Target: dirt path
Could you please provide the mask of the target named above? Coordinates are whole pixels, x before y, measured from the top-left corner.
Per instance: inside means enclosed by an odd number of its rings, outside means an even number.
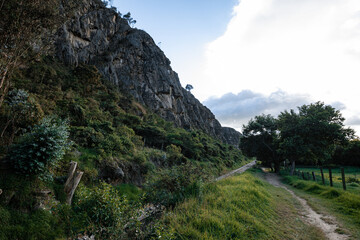
[[[334,217],[316,213],[308,204],[305,199],[298,197],[294,192],[289,189],[283,184],[280,181],[279,176],[273,173],[266,173],[265,178],[269,183],[276,187],[280,187],[284,189],[289,192],[292,196],[300,202],[304,211],[303,214],[305,221],[321,229],[325,234],[328,239],[333,240],[339,240],[348,239],[349,236],[337,233],[336,230],[338,227],[336,221]]]
[[[256,160],[253,161],[241,167],[230,172],[215,179],[215,181],[218,181],[225,178],[235,174],[237,173],[241,173],[252,167],[256,164]]]

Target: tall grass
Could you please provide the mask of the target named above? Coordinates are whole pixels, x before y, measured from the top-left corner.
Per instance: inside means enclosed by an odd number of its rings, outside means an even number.
[[[177,206],[174,211],[167,216],[165,220],[176,233],[176,239],[297,239],[289,236],[291,225],[287,226],[278,210],[278,194],[273,194],[272,190],[268,190],[275,188],[262,181],[252,173],[247,172],[243,174],[222,180],[218,182],[206,185],[202,196],[197,198],[192,198]],[[281,189],[275,191],[282,191]]]

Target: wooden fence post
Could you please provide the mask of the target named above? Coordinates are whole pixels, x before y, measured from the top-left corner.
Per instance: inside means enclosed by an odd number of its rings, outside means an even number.
[[[330,167],[329,168],[329,174],[330,186],[333,187],[332,175],[332,171]]]
[[[301,172],[303,180],[305,180],[305,177],[304,172]]]
[[[313,180],[314,181],[316,182],[316,177],[314,172],[312,172]]]
[[[83,172],[76,172],[77,164],[77,162],[71,162],[67,180],[64,186],[64,191],[66,194],[67,195],[66,200],[67,204],[71,205],[73,195],[80,181],[83,174]]]
[[[308,173],[307,171],[307,180],[311,180],[310,175],[309,171]]]
[[[345,168],[341,167],[342,181],[343,185],[343,189],[346,190],[346,189],[345,174],[344,169]]]
[[[323,172],[323,168],[321,167],[320,166],[321,176],[323,185],[325,185],[325,181]]]

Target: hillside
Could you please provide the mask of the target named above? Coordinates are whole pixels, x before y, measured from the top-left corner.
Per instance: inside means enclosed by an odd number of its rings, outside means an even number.
[[[181,86],[177,73],[173,71],[170,65],[170,61],[145,31],[130,27],[128,21],[120,16],[114,9],[105,8],[95,1],[90,1],[90,5],[77,14],[72,20],[62,27],[56,40],[56,56],[66,64],[76,66],[82,63],[96,66],[105,78],[121,89],[129,93],[140,103],[146,106],[166,120],[174,122],[176,126],[188,129],[199,129],[212,136],[237,147],[241,133],[229,128],[223,129],[212,112],[204,106],[188,91]]]
[[[13,70],[9,79],[10,86],[0,111],[1,146],[0,151],[0,239],[61,239],[92,235],[99,239],[144,239],[165,235],[172,236],[171,230],[165,228],[158,219],[165,209],[170,209],[191,196],[200,196],[204,183],[229,170],[246,163],[246,159],[237,147],[238,133],[228,128],[222,128],[209,110],[198,102],[191,93],[182,88],[176,75],[170,68],[170,62],[145,32],[130,28],[126,20],[116,16],[117,36],[124,34],[123,30],[133,32],[123,39],[108,45],[106,51],[112,54],[127,54],[122,58],[128,61],[114,71],[119,73],[116,81],[104,70],[113,63],[97,60],[104,57],[104,49],[96,49],[92,58],[86,61],[80,57],[73,62],[61,55],[43,54]],[[83,17],[78,16],[67,25],[90,16],[89,25],[110,32],[115,25],[94,25],[110,13],[114,16],[115,12],[100,5],[92,4],[90,8],[85,10]],[[56,42],[56,48],[72,51],[81,45],[78,38],[64,26]],[[64,186],[67,182],[70,162],[78,162],[77,173],[81,178],[70,205],[68,201],[69,194]],[[147,40],[152,44],[150,53],[146,48],[139,49],[128,43],[131,39],[136,42]],[[99,46],[92,29],[88,46]],[[134,54],[150,54],[146,60],[134,59]],[[170,69],[170,74],[164,76],[164,69]],[[145,68],[145,62],[152,60],[151,64]],[[118,49],[111,53],[110,48]],[[62,39],[68,33],[69,38]]]
[[[21,3],[24,8],[13,15],[29,17],[31,21],[42,18],[40,28],[31,22],[29,26],[38,31],[39,37],[29,31],[25,33],[35,39],[22,38],[13,42],[13,48],[23,47],[24,53],[18,57],[17,52],[1,47],[4,54],[0,54],[0,65],[10,70],[0,76],[8,84],[0,90],[8,93],[1,96],[0,115],[0,239],[80,239],[93,236],[97,239],[132,239],[173,238],[173,231],[159,220],[164,213],[190,197],[200,196],[205,183],[234,168],[244,165],[247,161],[238,148],[240,133],[230,128],[223,128],[212,113],[189,92],[184,89],[165,55],[146,32],[130,27],[129,21],[114,9],[106,8],[102,2],[96,0],[80,1],[80,5],[61,6],[59,15],[49,1],[41,7],[37,1]],[[9,36],[18,36],[19,26],[15,24],[6,29]],[[51,18],[55,19],[52,26],[58,26],[59,19],[71,15],[59,29],[50,29]],[[13,65],[7,65],[10,54],[18,58]],[[8,2],[2,10],[10,10],[16,2]],[[73,12],[65,15],[61,11],[70,7]],[[14,20],[7,18],[9,24]]]

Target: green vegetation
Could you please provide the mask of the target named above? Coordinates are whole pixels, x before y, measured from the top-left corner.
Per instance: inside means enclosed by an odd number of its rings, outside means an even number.
[[[332,107],[321,102],[317,102],[312,104],[298,107],[298,113],[293,110],[281,112],[277,118],[267,115],[256,116],[255,118],[250,120],[248,124],[243,127],[244,134],[240,142],[240,147],[247,156],[252,157],[256,157],[266,165],[272,167],[273,163],[277,173],[280,168],[280,162],[285,161],[291,162],[294,171],[295,164],[322,165],[334,162],[341,164],[347,163],[339,161],[345,157],[352,156],[356,157],[351,160],[354,165],[358,165],[360,160],[358,146],[354,144],[354,130],[344,127],[344,119],[339,111]],[[335,156],[336,149],[338,150]]]
[[[345,176],[345,180],[347,189],[347,191],[355,193],[360,194],[360,168],[358,167],[344,167]],[[331,168],[332,174],[333,186],[334,188],[343,189],[341,171],[341,169],[337,167],[333,167]],[[322,186],[321,172],[319,168],[313,167],[297,167],[296,169],[305,173],[307,172],[310,173],[311,179],[312,181],[312,172],[316,173],[315,174],[317,183],[321,184]],[[330,185],[329,174],[328,168],[323,168],[324,179],[325,181],[325,185],[328,186]]]
[[[277,120],[273,117],[269,115],[260,115],[262,116],[257,116],[249,121],[248,125],[243,126],[243,134],[240,143],[240,147],[247,156],[252,157],[256,157],[258,161],[260,161],[267,166],[271,166],[271,163],[274,163],[275,171],[278,172],[280,168],[280,157],[278,153],[279,145],[279,141],[278,139],[279,135],[278,131]]]
[[[75,9],[79,9],[80,4],[82,4],[83,0],[61,1],[61,10],[59,10],[60,1],[56,0],[8,0],[2,2],[0,6],[0,15],[2,16],[0,20],[0,107],[2,107],[4,99],[8,91],[11,87],[11,77],[13,73],[20,65],[28,63],[38,58],[41,53],[45,53],[49,51],[49,47],[52,43],[54,31],[60,27],[67,19],[73,15]]]
[[[301,180],[294,176],[284,176],[284,181],[288,184],[299,190],[295,192],[303,197],[307,199],[308,203],[316,210],[322,212],[329,212],[336,217],[338,221],[340,221],[341,225],[350,231],[350,233],[354,239],[360,238],[360,217],[360,196],[359,192],[356,193],[342,190],[339,188],[330,187],[321,185],[312,181],[307,181]]]
[[[99,238],[104,239],[126,239],[137,238],[136,233],[140,233],[140,223],[137,219],[140,213],[137,209],[141,207],[134,204],[130,204],[125,197],[120,194],[117,190],[110,185],[102,182],[96,187],[90,187],[92,188],[83,187],[78,190],[77,197],[74,203],[73,210],[78,219],[77,224],[70,224],[70,226],[79,228],[75,233],[80,231],[83,232],[90,232]]]
[[[29,177],[40,176],[38,177],[51,179],[52,177],[50,174],[49,169],[55,167],[57,163],[64,155],[66,150],[70,147],[70,143],[68,141],[69,133],[67,124],[63,121],[55,118],[48,117],[41,120],[40,124],[36,125],[28,132],[21,136],[17,144],[12,145],[8,155],[8,161],[12,162],[15,170],[20,174]]]
[[[48,239],[72,237],[81,234],[93,235],[105,239],[114,239],[119,235],[129,239],[157,238],[161,235],[171,238],[172,232],[168,230],[155,217],[140,223],[137,218],[148,204],[161,204],[168,208],[173,208],[179,203],[190,197],[201,197],[204,183],[228,170],[245,164],[246,160],[239,150],[232,146],[224,144],[196,129],[188,130],[177,128],[171,123],[164,120],[136,102],[129,96],[103,80],[95,67],[83,65],[74,68],[66,66],[49,57],[44,59],[12,74],[10,92],[0,109],[0,159],[6,159],[9,169],[1,173],[0,186],[4,193],[0,195],[1,213],[8,219],[7,224],[0,224],[0,232],[4,239],[17,228],[23,229],[18,234],[28,231],[28,235],[22,239]],[[85,173],[75,194],[72,206],[66,206],[63,188],[71,161],[79,162],[79,169]],[[38,214],[48,229],[54,227],[56,234],[31,222]],[[49,194],[45,197],[35,197],[36,193],[44,190]],[[46,210],[39,209],[39,201],[44,201],[41,206]],[[38,236],[43,231],[45,236]],[[72,142],[70,150],[68,142]]]
[[[297,216],[296,204],[283,189],[273,187],[259,178],[260,173],[256,170],[252,170],[237,176],[228,178],[205,186],[201,197],[192,197],[179,205],[163,219],[175,232],[175,239],[301,239],[319,239],[323,239],[322,234],[315,229],[310,227],[302,222]]]

